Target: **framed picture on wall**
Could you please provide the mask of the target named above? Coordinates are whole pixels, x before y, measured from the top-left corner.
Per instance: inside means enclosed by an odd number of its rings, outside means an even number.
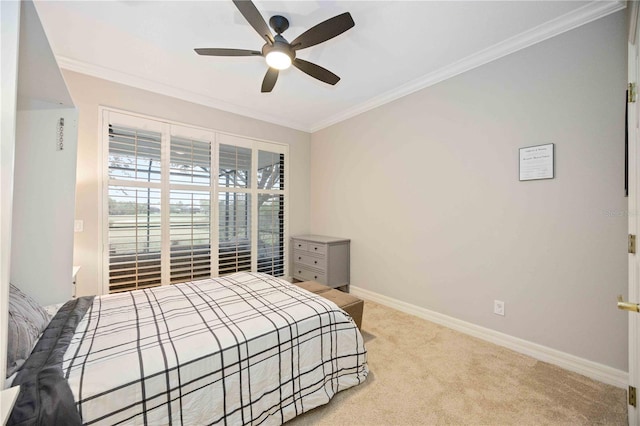
[[[522,181],[546,179],[554,179],[554,144],[548,144],[519,148],[519,180]]]

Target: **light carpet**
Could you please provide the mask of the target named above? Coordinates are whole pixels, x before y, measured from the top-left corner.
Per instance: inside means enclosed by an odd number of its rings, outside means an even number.
[[[286,426],[321,425],[592,425],[598,424],[627,425],[626,391],[588,378],[552,365],[379,304],[367,301],[364,308],[363,333],[367,350],[370,373],[365,383],[337,394],[328,404],[310,411],[288,422]]]

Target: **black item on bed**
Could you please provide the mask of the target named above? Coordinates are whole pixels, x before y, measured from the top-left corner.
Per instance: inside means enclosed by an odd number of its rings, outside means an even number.
[[[81,425],[81,421],[72,392],[67,381],[63,375],[62,366],[63,357],[65,353],[78,324],[92,304],[94,296],[89,296],[70,300],[62,307],[51,321],[36,345],[30,356],[21,368],[13,382],[13,386],[20,385],[20,393],[10,417],[7,425]]]

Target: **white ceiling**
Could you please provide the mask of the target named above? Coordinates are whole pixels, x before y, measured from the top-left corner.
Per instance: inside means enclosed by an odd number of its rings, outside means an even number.
[[[624,8],[624,1],[407,1],[254,1],[266,21],[275,13],[289,18],[290,27],[283,35],[290,41],[309,28],[340,13],[350,12],[356,24],[354,28],[327,42],[298,52],[298,57],[325,67],[342,78],[335,87],[324,84],[293,68],[281,72],[274,90],[268,94],[261,93],[260,88],[267,66],[261,57],[204,57],[193,53],[195,47],[220,47],[259,50],[264,42],[237,10],[231,1],[120,1],[36,1],[36,7],[59,64],[65,68],[306,131],[314,131],[465,71]]]

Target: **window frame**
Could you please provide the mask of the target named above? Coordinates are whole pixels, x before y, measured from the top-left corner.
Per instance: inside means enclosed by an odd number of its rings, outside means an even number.
[[[157,187],[161,192],[161,212],[168,212],[172,190],[207,190],[210,194],[210,227],[211,277],[219,277],[219,210],[218,195],[224,188],[219,186],[218,179],[219,149],[222,144],[243,147],[251,149],[251,184],[249,188],[228,188],[234,192],[251,193],[251,271],[257,271],[258,263],[258,195],[266,193],[284,195],[284,223],[283,270],[285,279],[289,277],[289,177],[290,161],[288,144],[245,136],[197,126],[109,107],[99,106],[99,139],[101,143],[100,163],[102,171],[100,175],[101,185],[99,208],[100,224],[99,241],[102,253],[99,269],[101,280],[99,287],[103,294],[109,294],[109,189],[110,185],[123,185],[140,188]],[[111,179],[109,175],[109,125],[115,116],[117,124],[143,130],[156,131],[161,132],[161,182],[140,182]],[[210,186],[170,183],[170,146],[172,136],[211,141],[211,181]],[[284,189],[269,190],[259,189],[257,180],[259,150],[284,155]],[[170,250],[170,213],[161,213],[161,286],[171,285]]]

